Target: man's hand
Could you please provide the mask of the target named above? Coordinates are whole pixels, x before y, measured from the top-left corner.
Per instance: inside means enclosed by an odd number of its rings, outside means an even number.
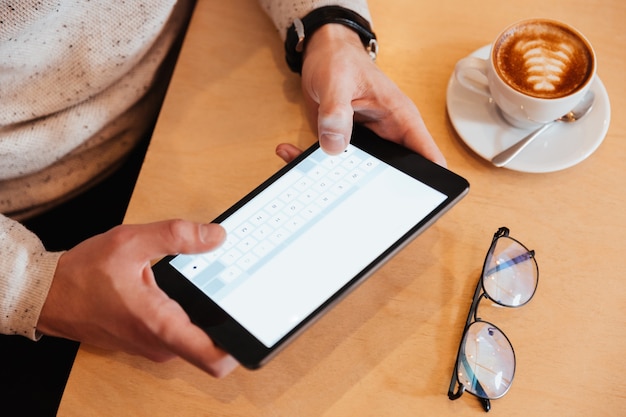
[[[224,229],[216,224],[198,224],[178,219],[142,225],[123,225],[84,241],[60,257],[53,282],[39,319],[38,330],[45,334],[63,337],[105,348],[141,355],[155,361],[163,361],[179,356],[214,376],[222,377],[238,366],[235,360],[217,347],[203,331],[192,323],[181,307],[157,287],[151,268],[151,261],[168,254],[204,252],[213,249],[222,243],[225,237]]]
[[[405,146],[421,154],[432,161],[445,166],[445,159],[428,131],[418,110],[412,101],[378,68],[364,49],[357,34],[350,29],[338,24],[327,24],[318,29],[309,40],[305,49],[302,73],[302,85],[309,117],[317,128],[320,145],[327,153],[336,154],[344,150],[350,139],[353,121],[361,123],[382,137]]]

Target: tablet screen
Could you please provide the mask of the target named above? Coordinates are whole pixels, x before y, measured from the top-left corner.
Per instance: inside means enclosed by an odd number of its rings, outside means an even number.
[[[346,151],[336,156],[329,156],[318,147],[292,169],[258,193],[244,205],[220,221],[227,232],[227,239],[221,247],[211,252],[195,255],[179,255],[170,260],[171,265],[269,349],[273,346],[356,276],[444,202],[448,196],[350,144]]]

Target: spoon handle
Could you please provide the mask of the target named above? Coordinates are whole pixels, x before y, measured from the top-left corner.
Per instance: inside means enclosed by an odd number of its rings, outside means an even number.
[[[509,163],[512,159],[518,155],[529,143],[546,130],[556,122],[550,122],[545,124],[511,146],[503,151],[494,156],[490,161],[497,167],[502,167]]]

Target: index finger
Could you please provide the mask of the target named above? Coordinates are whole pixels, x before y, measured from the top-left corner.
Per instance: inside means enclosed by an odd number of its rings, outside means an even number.
[[[218,378],[224,377],[238,366],[238,362],[231,356],[216,345],[204,331],[191,322],[189,318],[180,305],[168,298],[157,310],[156,322],[160,324],[157,330],[158,336],[167,349],[199,368]]]

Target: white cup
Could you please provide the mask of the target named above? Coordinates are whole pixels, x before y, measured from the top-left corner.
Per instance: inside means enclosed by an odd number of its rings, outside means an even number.
[[[462,86],[494,101],[509,124],[522,128],[533,128],[552,121],[566,114],[578,104],[591,86],[596,75],[596,58],[593,48],[587,39],[579,31],[564,23],[549,19],[535,18],[520,21],[504,29],[492,44],[488,59],[469,57],[461,59],[455,67],[455,77]]]

